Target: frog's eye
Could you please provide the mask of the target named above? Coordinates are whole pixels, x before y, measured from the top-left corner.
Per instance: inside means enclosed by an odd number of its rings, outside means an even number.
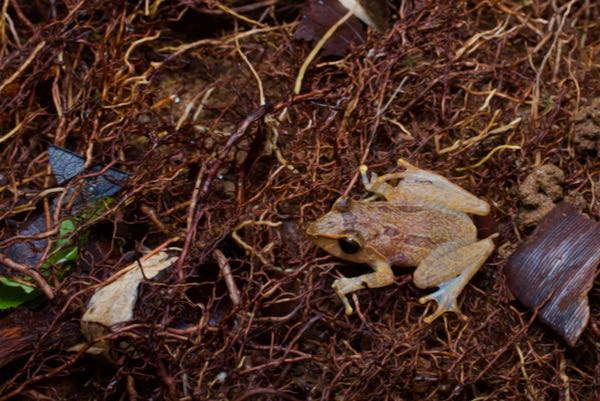
[[[338,244],[340,248],[344,253],[349,254],[354,254],[360,251],[361,247],[361,245],[354,239],[350,237],[342,237],[338,239]]]

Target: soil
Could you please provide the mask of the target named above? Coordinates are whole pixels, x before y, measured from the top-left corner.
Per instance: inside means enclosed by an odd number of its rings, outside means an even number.
[[[513,300],[502,273],[507,259],[554,203],[566,198],[591,219],[600,219],[599,104],[600,90],[600,2],[391,2],[389,28],[380,34],[369,28],[364,42],[350,46],[342,56],[318,56],[307,69],[298,94],[293,91],[299,70],[315,44],[293,39],[303,2],[267,0],[258,2],[236,1],[73,2],[10,0],[1,10],[0,37],[0,249],[17,240],[13,234],[36,213],[45,213],[50,256],[58,224],[47,205],[59,192],[48,167],[47,144],[62,146],[85,157],[87,165],[111,166],[127,172],[130,179],[109,205],[76,228],[70,238],[87,238],[67,272],[51,265],[43,275],[52,296],[1,313],[0,330],[10,329],[10,342],[0,337],[0,367],[0,399],[261,400],[600,400],[600,278],[589,293],[590,322],[576,346],[570,347],[535,319],[535,314]],[[413,286],[409,269],[394,268],[398,280],[390,287],[363,290],[351,297],[357,313],[347,317],[330,286],[336,278],[368,273],[369,267],[349,264],[318,250],[305,234],[306,225],[326,212],[342,194],[359,200],[368,197],[358,179],[358,166],[363,163],[379,174],[395,172],[398,157],[444,176],[493,205],[491,218],[482,221],[482,232],[498,232],[497,251],[465,288],[458,301],[467,323],[450,313],[428,325],[422,320],[434,307],[417,303],[428,291]],[[73,351],[81,336],[72,335],[96,286],[150,250],[169,248],[180,260],[166,273],[141,285],[134,320],[111,331],[111,361]],[[20,271],[4,269],[12,277],[40,270],[43,262]],[[228,267],[216,255],[224,254]]]
[[[565,179],[564,172],[554,165],[549,164],[533,168],[531,173],[525,177],[524,182],[518,187],[520,200],[523,207],[519,213],[517,222],[521,228],[536,226],[547,213],[555,206],[555,202],[563,198],[563,190],[562,185]]]

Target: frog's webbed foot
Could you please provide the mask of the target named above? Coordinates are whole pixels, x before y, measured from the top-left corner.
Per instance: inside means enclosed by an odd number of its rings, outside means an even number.
[[[445,283],[440,285],[438,290],[433,293],[419,299],[419,303],[424,304],[432,300],[436,301],[437,306],[435,312],[423,319],[427,323],[431,323],[436,319],[446,312],[455,312],[461,320],[469,320],[460,310],[457,305],[457,298],[466,283],[462,284],[463,278],[459,276]]]
[[[335,280],[332,287],[344,305],[346,315],[350,315],[353,313],[353,309],[346,295],[364,288],[376,288],[391,285],[395,279],[389,264],[381,262],[377,264],[375,268],[375,272],[356,277],[348,278],[345,277]]]
[[[423,320],[429,324],[444,313],[450,311],[455,313],[463,320],[468,319],[460,311],[457,305],[457,299],[464,288],[494,250],[494,244],[492,240],[498,235],[495,234],[487,238],[474,243],[458,247],[448,244],[435,251],[423,260],[415,272],[413,278],[415,285],[420,288],[427,288],[437,286],[438,290],[433,293],[419,299],[419,303],[423,304],[431,300],[436,301],[437,307],[434,313]]]

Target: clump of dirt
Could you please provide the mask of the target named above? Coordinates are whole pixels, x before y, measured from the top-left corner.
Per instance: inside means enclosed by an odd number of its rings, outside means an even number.
[[[527,175],[522,183],[518,188],[518,195],[520,200],[524,207],[519,213],[517,218],[518,224],[521,229],[534,226],[541,221],[544,216],[555,206],[555,203],[563,198],[563,184],[565,180],[564,172],[557,166],[551,164],[547,164],[533,168],[532,172]]]
[[[578,153],[583,154],[595,155],[600,156],[600,98],[596,98],[590,106],[584,108],[572,118],[575,123],[573,130],[574,130],[573,142],[575,149]]]

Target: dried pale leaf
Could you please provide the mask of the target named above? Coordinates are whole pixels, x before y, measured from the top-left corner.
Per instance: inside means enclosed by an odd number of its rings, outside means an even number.
[[[105,334],[107,329],[114,325],[132,320],[135,304],[137,300],[139,284],[145,279],[151,279],[174,263],[178,257],[170,257],[166,252],[160,252],[144,260],[137,261],[128,266],[118,273],[119,277],[115,280],[97,290],[88,303],[88,308],[81,320],[81,326],[84,336],[90,341]]]
[[[382,32],[386,30],[388,24],[389,14],[389,9],[385,1],[386,0],[338,0],[342,5],[349,10],[353,11],[356,16],[365,23],[370,26],[378,32]]]
[[[538,317],[566,340],[573,347],[588,323],[590,313],[587,294],[592,287],[597,267],[600,262],[600,224],[582,216],[569,203],[561,202],[544,217],[530,238],[517,249],[509,259],[505,272],[509,289],[520,302],[532,310],[539,308]]]
[[[294,38],[298,40],[304,40],[310,42],[317,42],[325,33],[330,28],[348,12],[337,0],[307,0],[302,9],[302,18],[294,34]],[[351,45],[356,45],[364,43],[366,35],[362,26],[357,18],[351,17],[347,22],[340,26],[324,46],[322,54],[324,56],[334,55],[335,56],[341,56],[345,54]]]

